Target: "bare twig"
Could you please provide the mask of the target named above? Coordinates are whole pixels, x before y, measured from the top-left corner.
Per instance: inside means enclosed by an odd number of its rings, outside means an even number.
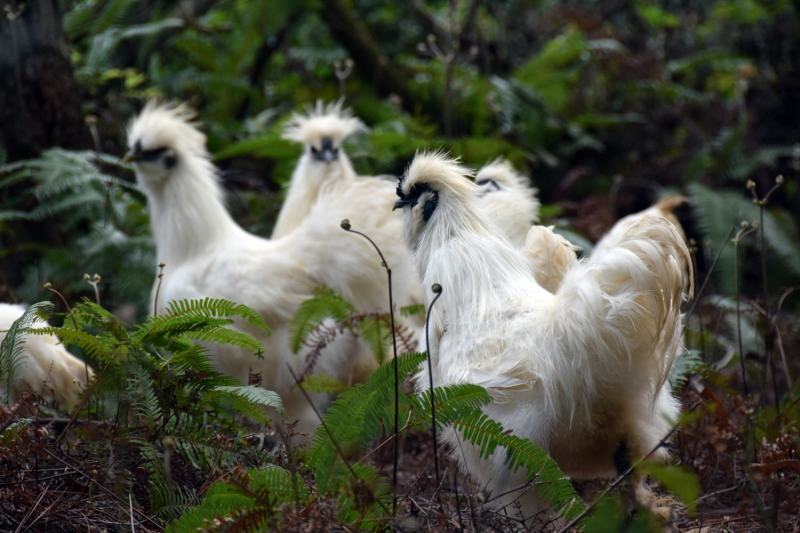
[[[131,533],[135,533],[135,520],[133,510],[132,493],[129,492],[129,506],[131,529]]]
[[[56,455],[46,448],[40,448],[47,454],[57,461],[81,475],[94,484],[104,492],[118,502],[124,505],[127,503],[112,491],[89,475],[69,463]],[[134,511],[146,520],[161,530],[163,526],[143,512],[137,509]]]

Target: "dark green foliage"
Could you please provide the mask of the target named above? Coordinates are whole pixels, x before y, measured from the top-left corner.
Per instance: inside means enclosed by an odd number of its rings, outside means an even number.
[[[318,288],[314,293],[314,297],[303,302],[293,318],[291,328],[292,349],[297,352],[304,341],[315,328],[326,318],[331,318],[342,321],[352,315],[355,311],[354,307],[329,288]]]
[[[129,329],[103,307],[87,300],[76,304],[64,319],[63,326],[29,330],[33,334],[54,334],[67,345],[79,350],[95,369],[95,380],[88,385],[87,397],[80,409],[90,416],[116,419],[119,433],[117,439],[133,446],[142,459],[141,464],[147,474],[150,509],[160,517],[168,520],[184,512],[195,499],[194,489],[175,483],[172,469],[177,465],[199,472],[209,472],[232,467],[245,458],[235,443],[247,433],[240,417],[262,424],[270,421],[265,407],[278,414],[282,413],[282,402],[276,393],[251,385],[242,385],[215,370],[209,361],[205,351],[196,341],[233,345],[260,354],[262,345],[248,334],[229,328],[237,319],[263,331],[266,327],[260,315],[243,305],[221,299],[171,301],[164,314],[151,317],[141,324]]]
[[[206,531],[226,531],[257,532],[274,526],[279,517],[280,507],[291,502],[300,504],[308,498],[303,482],[279,466],[272,465],[246,472],[237,469],[227,480],[214,483],[206,493],[201,503],[184,514],[167,528],[168,532],[194,531],[202,527]]]

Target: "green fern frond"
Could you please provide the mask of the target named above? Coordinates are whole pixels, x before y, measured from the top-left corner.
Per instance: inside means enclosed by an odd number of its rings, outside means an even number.
[[[525,468],[529,479],[534,481],[538,495],[566,517],[574,517],[585,507],[569,480],[561,471],[553,459],[542,449],[532,442],[506,432],[502,425],[488,417],[485,413],[476,409],[469,414],[452,421],[452,426],[461,432],[463,438],[477,446],[483,458],[487,458],[497,451],[498,446],[505,448],[506,454],[505,464],[513,472],[521,467]]]
[[[491,402],[491,396],[484,388],[473,384],[459,384],[443,387],[434,387],[434,394],[437,426],[441,427],[448,425],[466,414],[469,414]],[[431,391],[428,389],[417,394],[411,398],[415,421],[421,427],[429,428],[431,417]]]
[[[380,435],[384,428],[391,428],[394,398],[394,379],[393,362],[389,361],[380,366],[370,377],[365,384],[353,386],[342,393],[328,409],[324,417],[327,428],[333,433],[333,438],[346,455],[347,460],[357,459],[366,444]],[[320,426],[314,435],[308,457],[308,462],[314,472],[319,490],[324,493],[333,493],[352,478],[348,470],[344,468],[336,447],[325,429]],[[404,355],[397,358],[399,380],[404,380],[417,369],[425,358],[425,354],[417,353]],[[402,421],[407,419],[410,406],[407,396],[401,394],[399,407]]]
[[[704,365],[699,350],[686,350],[677,356],[670,371],[669,380],[671,387],[675,390],[680,388],[684,385],[690,374],[694,373]]]
[[[220,298],[205,298],[197,300],[174,300],[169,303],[166,311],[163,316],[170,316],[194,314],[211,318],[216,317],[232,318],[236,317],[240,318],[251,325],[263,331],[268,331],[269,328],[260,314],[246,305],[236,303],[232,301]]]
[[[162,416],[162,412],[158,397],[155,392],[153,382],[151,377],[145,369],[138,365],[132,365],[128,370],[129,374],[127,390],[133,409],[140,417],[146,426],[153,428],[160,423]]]
[[[391,330],[390,323],[387,316],[383,315],[368,315],[357,322],[357,330],[359,334],[369,346],[378,363],[381,364],[388,359],[390,354],[387,349],[387,345],[391,339]]]
[[[253,518],[257,524],[256,532],[263,530],[263,521],[274,515],[274,508],[297,499],[298,503],[304,502],[308,496],[302,479],[275,465],[271,465],[262,469],[252,470],[241,480],[220,481],[212,485],[199,505],[189,510],[167,527],[166,532],[196,531],[200,529],[214,530],[213,523],[223,523],[227,527],[237,523],[236,531],[253,531]],[[218,522],[214,519],[223,519]]]
[[[282,412],[283,406],[280,396],[277,393],[256,385],[249,385],[247,386],[221,386],[214,389],[216,392],[234,395],[241,397],[253,404],[276,409]]]
[[[209,342],[217,344],[235,346],[252,352],[257,358],[263,358],[263,344],[253,337],[245,333],[229,328],[216,327],[211,329],[199,331],[186,331],[180,336],[197,341]]]
[[[102,338],[83,331],[74,329],[67,327],[55,327],[50,326],[43,328],[30,329],[30,333],[38,335],[56,335],[66,345],[76,346],[81,349],[86,356],[95,359],[108,361],[113,360],[115,345],[103,342]]]
[[[306,376],[302,381],[302,386],[309,392],[328,394],[334,394],[339,393],[347,389],[346,385],[332,376],[322,373],[316,373]]]
[[[52,311],[54,305],[46,300],[34,304],[27,308],[19,318],[13,322],[0,343],[0,377],[5,383],[6,395],[10,395],[16,372],[23,364],[24,346],[26,335],[32,332],[29,328],[39,320],[46,320]],[[10,398],[6,397],[3,402],[8,402]]]
[[[236,317],[263,331],[268,331],[267,325],[259,314],[247,306],[223,299],[205,298],[193,300],[176,300],[169,303],[165,312],[156,316],[151,316],[141,325],[137,327],[133,335],[134,340],[139,341],[163,335],[174,335],[189,331],[203,331],[231,324]]]
[[[298,309],[293,318],[290,329],[291,346],[293,351],[297,352],[308,335],[326,318],[332,318],[336,320],[343,320],[355,312],[355,308],[348,302],[332,290],[326,287],[320,287],[314,291],[313,297],[303,302]]]

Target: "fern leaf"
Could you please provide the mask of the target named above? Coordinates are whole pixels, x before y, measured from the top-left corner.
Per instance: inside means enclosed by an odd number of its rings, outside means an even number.
[[[316,373],[306,376],[302,381],[302,385],[307,391],[316,393],[329,394],[339,393],[347,389],[346,385],[332,376],[321,373]]]
[[[245,333],[229,328],[215,328],[203,331],[187,331],[182,334],[181,337],[198,341],[211,342],[211,343],[236,346],[252,352],[259,358],[263,358],[263,344],[253,337]]]
[[[37,321],[46,319],[52,311],[53,303],[46,301],[33,304],[27,308],[19,318],[13,322],[0,343],[0,379],[5,380],[5,391],[8,396],[11,392],[16,371],[23,365],[24,346],[26,335],[30,332],[29,328]],[[5,403],[10,399],[5,398]]]
[[[383,315],[368,315],[358,322],[357,328],[360,335],[369,346],[378,363],[381,364],[389,358],[387,347],[388,342],[391,338],[391,328],[387,316]]]
[[[703,361],[698,350],[688,350],[678,355],[674,362],[669,374],[669,382],[673,389],[679,389],[684,385],[689,376],[703,366]]]
[[[134,334],[136,341],[166,333],[182,332],[181,326],[190,329],[203,329],[199,327],[191,328],[191,324],[213,324],[219,326],[231,323],[234,318],[238,318],[262,331],[268,331],[268,327],[261,316],[257,312],[246,306],[224,299],[211,298],[189,300],[175,300],[170,302],[165,312],[159,315],[149,317],[146,322],[137,328]]]
[[[390,427],[394,402],[393,383],[394,379],[393,362],[389,361],[383,364],[373,373],[365,384],[354,386],[343,392],[329,408],[324,417],[327,427],[333,434],[333,438],[350,460],[357,458],[367,443],[379,436],[384,428]],[[319,490],[324,493],[334,493],[352,480],[351,474],[344,466],[335,445],[326,430],[320,426],[314,435],[308,457],[309,464],[313,470]],[[425,354],[418,353],[402,355],[396,359],[399,377],[402,381],[416,370],[425,358]],[[406,419],[410,405],[406,396],[401,394],[399,407],[402,419]]]
[[[218,392],[235,395],[244,398],[253,404],[273,408],[282,411],[283,405],[280,396],[274,392],[255,385],[249,385],[245,386],[224,386],[216,387],[214,390]]]
[[[72,329],[68,327],[56,327],[48,326],[48,327],[32,329],[30,333],[38,335],[56,335],[66,345],[71,345],[80,348],[86,356],[96,359],[109,361],[113,359],[113,346],[110,346],[103,342],[100,337],[80,330]]]
[[[290,330],[291,346],[294,352],[298,351],[309,334],[313,330],[326,318],[332,318],[338,320],[343,320],[355,312],[354,307],[331,289],[324,287],[316,289],[312,298],[302,303],[293,317]]]
[[[485,413],[476,409],[468,415],[452,421],[453,427],[460,431],[464,438],[478,447],[482,457],[489,458],[500,446],[506,449],[506,465],[513,472],[521,467],[525,468],[529,479],[535,480],[537,494],[566,517],[575,517],[583,508],[583,504],[569,480],[561,471],[553,459],[535,443],[506,432],[502,425],[488,417]]]

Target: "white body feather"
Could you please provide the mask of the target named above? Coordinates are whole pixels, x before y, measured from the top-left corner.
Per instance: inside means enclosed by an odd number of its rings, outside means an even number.
[[[91,379],[93,372],[85,363],[69,353],[55,336],[47,335],[25,334],[22,355],[21,366],[17,369],[9,396],[11,401],[18,400],[22,392],[29,392],[49,402],[54,401],[61,409],[70,409],[76,407],[80,399],[80,395],[87,383],[87,378]],[[26,307],[19,305],[0,303],[0,343],[5,338],[6,332],[16,320],[23,315]],[[37,319],[31,327],[42,328],[48,325],[42,321]],[[0,384],[0,394],[5,395],[5,379]]]
[[[565,273],[577,260],[574,246],[562,236],[555,233],[552,227],[533,226],[539,219],[540,204],[537,197],[537,190],[530,186],[528,178],[516,172],[507,160],[498,159],[480,169],[475,176],[475,182],[479,187],[477,194],[477,205],[483,209],[488,219],[495,223],[512,245],[523,252],[528,259],[531,271],[539,284],[550,292],[556,291]]]
[[[615,473],[614,454],[623,442],[635,457],[646,454],[668,433],[669,421],[679,410],[665,382],[672,361],[681,346],[681,317],[679,307],[685,282],[681,263],[689,254],[676,229],[662,217],[643,215],[603,253],[571,267],[555,295],[533,281],[525,257],[504,238],[475,202],[475,186],[464,177],[465,169],[438,155],[422,155],[413,162],[401,187],[406,193],[416,184],[426,184],[438,193],[438,207],[425,223],[415,208],[406,211],[406,231],[424,287],[439,282],[444,290],[432,313],[432,355],[435,385],[474,383],[486,387],[495,399],[484,411],[519,436],[531,439],[550,453],[568,475],[581,478],[608,476]],[[524,484],[524,473],[511,474],[504,466],[504,452],[498,452],[487,461],[481,460],[473,446],[459,446],[454,431],[444,435],[468,473],[495,495]],[[538,507],[532,490],[520,498],[523,514],[529,518]],[[514,492],[496,501],[499,506],[520,496]],[[422,388],[428,381],[423,372],[417,379]]]
[[[537,190],[531,187],[528,178],[516,172],[507,160],[498,159],[482,167],[475,176],[475,181],[478,186],[478,204],[515,247],[522,248],[526,241],[526,237],[531,226],[539,221],[539,213],[540,203],[537,197]]]
[[[187,298],[221,297],[245,304],[259,312],[271,328],[270,335],[248,330],[264,343],[265,355],[263,361],[236,347],[215,347],[212,354],[219,369],[246,383],[249,371],[261,373],[263,387],[277,391],[282,397],[289,417],[300,420],[299,431],[309,433],[319,422],[294,384],[287,367],[288,362],[298,373],[304,364],[304,350],[297,354],[291,352],[289,325],[301,302],[311,297],[314,289],[322,285],[329,286],[355,305],[359,311],[385,311],[388,299],[385,274],[373,249],[364,239],[344,232],[339,226],[342,218],[349,218],[355,227],[374,228],[374,214],[390,211],[389,183],[357,183],[354,188],[387,188],[386,194],[365,195],[372,198],[372,202],[355,211],[336,196],[323,191],[304,221],[290,233],[282,238],[270,240],[251,235],[238,226],[225,209],[215,170],[205,149],[205,138],[189,121],[191,116],[182,108],[149,105],[133,123],[129,133],[130,145],[139,142],[143,148],[170,147],[177,157],[177,165],[168,170],[156,164],[140,163],[136,165],[137,178],[147,195],[158,261],[165,264],[164,277],[159,291],[158,308],[162,309],[172,300]],[[351,336],[343,335],[325,349],[315,369],[349,384],[355,374],[370,370],[375,364],[372,355]],[[399,258],[386,249],[387,261],[397,265],[398,276],[413,276],[413,265],[406,265],[404,274]],[[376,236],[387,238],[380,230]]]

